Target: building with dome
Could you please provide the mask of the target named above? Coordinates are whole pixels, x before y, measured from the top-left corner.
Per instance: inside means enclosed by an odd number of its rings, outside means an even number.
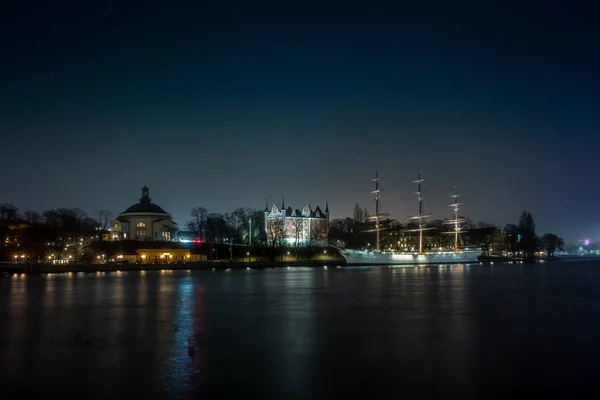
[[[145,186],[142,189],[142,196],[139,202],[129,207],[111,222],[111,240],[134,240],[157,241],[174,241],[177,229],[177,225],[173,220],[170,214],[156,204],[152,203],[149,194],[149,188]]]

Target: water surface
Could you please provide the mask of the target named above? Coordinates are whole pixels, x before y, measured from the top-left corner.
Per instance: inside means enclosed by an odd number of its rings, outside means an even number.
[[[410,267],[303,268],[262,270],[87,273],[0,277],[0,397],[7,398],[36,395],[57,397],[118,398],[130,395],[142,398],[408,398],[510,398],[516,396],[581,396],[599,389],[600,331],[600,261],[584,261],[529,265],[511,264]]]

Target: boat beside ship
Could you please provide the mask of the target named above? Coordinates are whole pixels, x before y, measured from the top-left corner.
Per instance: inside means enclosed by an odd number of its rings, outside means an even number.
[[[454,218],[446,221],[445,224],[452,226],[452,230],[446,233],[454,235],[454,247],[445,251],[423,251],[423,232],[428,229],[425,225],[425,221],[430,215],[423,213],[423,200],[421,186],[423,180],[419,172],[417,181],[412,182],[417,185],[418,213],[409,218],[417,224],[417,228],[410,231],[418,232],[419,238],[419,246],[418,251],[393,251],[381,250],[380,245],[381,218],[388,215],[380,212],[380,199],[379,176],[376,170],[375,183],[375,190],[371,193],[375,194],[375,214],[369,218],[373,219],[376,227],[371,231],[376,233],[376,245],[374,250],[344,249],[338,248],[339,253],[345,258],[348,265],[409,265],[432,264],[467,263],[477,262],[482,250],[460,247],[460,235],[464,230],[466,221],[458,216],[459,204],[458,200],[459,196],[456,188],[452,197],[454,201],[450,206],[454,213]]]

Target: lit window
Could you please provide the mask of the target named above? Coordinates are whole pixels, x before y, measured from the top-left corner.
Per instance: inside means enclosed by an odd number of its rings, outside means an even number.
[[[141,222],[138,222],[136,225],[136,238],[145,238],[147,233],[146,227],[145,223]]]

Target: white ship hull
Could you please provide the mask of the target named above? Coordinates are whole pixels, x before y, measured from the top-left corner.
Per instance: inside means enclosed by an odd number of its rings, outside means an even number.
[[[467,250],[455,252],[454,251],[442,252],[429,252],[420,254],[416,252],[377,252],[347,249],[344,249],[339,251],[345,259],[348,265],[356,264],[365,265],[409,265],[432,264],[467,263],[478,262],[478,258],[483,252],[479,250]]]

